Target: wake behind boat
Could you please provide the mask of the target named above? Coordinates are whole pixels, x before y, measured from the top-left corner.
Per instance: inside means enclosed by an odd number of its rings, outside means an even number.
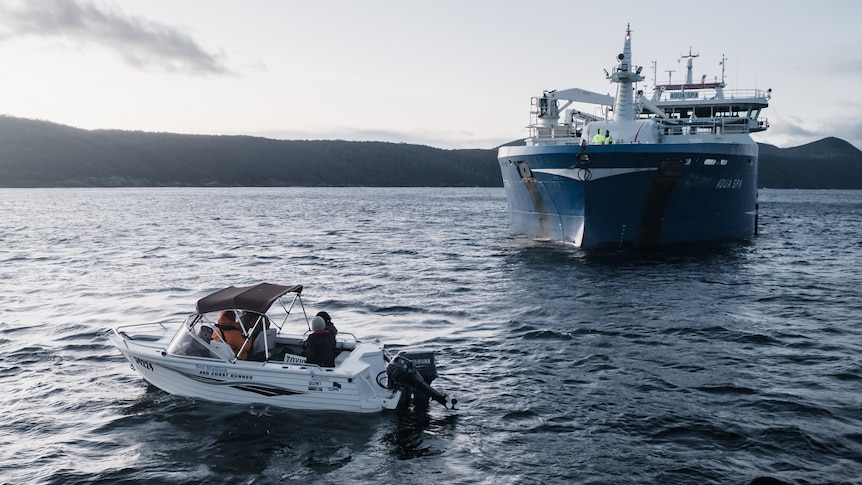
[[[451,409],[456,409],[457,401],[431,387],[431,382],[438,376],[433,352],[402,352],[392,357],[381,342],[360,340],[350,333],[336,332],[332,367],[309,362],[304,345],[312,328],[301,299],[302,285],[288,286],[262,283],[254,286],[225,288],[199,300],[195,311],[176,330],[162,324],[122,325],[111,330],[107,336],[132,365],[149,383],[169,393],[212,401],[243,404],[261,404],[292,409],[325,410],[366,413],[415,405],[425,406],[432,399]],[[239,350],[234,351],[225,335],[229,330],[222,325],[223,312],[236,317]],[[290,320],[302,322],[301,326],[292,330],[287,325]]]
[[[749,134],[767,129],[767,120],[759,118],[761,110],[767,107],[772,91],[726,91],[724,82],[692,81],[692,59],[697,56],[689,53],[686,82],[656,85],[651,99],[635,86],[642,79],[641,68],[632,64],[631,29],[627,29],[622,53],[617,56],[617,67],[606,77],[617,86],[617,97],[576,89],[546,91],[532,102],[530,133],[523,146],[502,146],[497,155],[507,196],[511,231],[537,238],[568,242],[580,247],[615,246],[655,246],[678,243],[750,239],[756,231],[758,147]]]

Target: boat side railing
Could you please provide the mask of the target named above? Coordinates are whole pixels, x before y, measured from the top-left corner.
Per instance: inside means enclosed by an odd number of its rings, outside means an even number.
[[[153,335],[141,334],[129,335],[129,330],[134,328],[139,329],[154,328],[163,335],[169,328],[164,323],[158,322],[156,323],[144,323],[123,325],[111,328],[105,334],[106,336],[115,335],[120,338],[123,344],[127,347],[129,346],[129,341],[134,341],[139,344],[160,341],[161,335]]]
[[[168,330],[168,326],[162,322],[150,322],[146,323],[142,323],[121,325],[116,327],[111,328],[107,333],[113,333],[122,336],[127,333],[128,330],[134,328],[138,329],[150,327],[159,327],[163,331]]]

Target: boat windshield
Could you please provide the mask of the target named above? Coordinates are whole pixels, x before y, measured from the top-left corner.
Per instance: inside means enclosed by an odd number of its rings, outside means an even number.
[[[213,331],[213,326],[203,318],[203,315],[198,314],[191,316],[186,320],[172,340],[168,348],[168,353],[176,355],[182,355],[202,357],[215,357],[209,350],[209,343],[211,339]]]

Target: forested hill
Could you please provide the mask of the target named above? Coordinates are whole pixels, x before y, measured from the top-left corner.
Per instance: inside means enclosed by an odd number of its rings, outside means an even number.
[[[287,141],[245,136],[212,136],[103,130],[83,130],[48,122],[0,117],[0,187],[145,186],[501,186],[501,178],[493,150],[444,150],[418,145],[377,142],[317,141]]]
[[[215,136],[136,132],[113,130],[84,130],[48,122],[0,116],[0,187],[45,187],[204,186],[502,186],[495,149],[445,150],[419,145],[378,142],[317,141],[287,141],[245,136]],[[803,146],[783,149],[761,144],[759,186],[775,188],[825,188],[862,189],[862,152],[840,139],[828,138]]]
[[[811,143],[796,147],[782,149],[772,145],[760,144],[759,173],[759,186],[773,188],[793,188],[862,189],[862,152],[846,141],[834,137],[830,137]]]

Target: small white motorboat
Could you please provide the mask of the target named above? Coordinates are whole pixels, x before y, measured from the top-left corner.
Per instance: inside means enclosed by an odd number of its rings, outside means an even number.
[[[429,386],[437,376],[434,352],[402,352],[392,357],[380,341],[364,341],[347,332],[336,332],[333,367],[325,367],[307,362],[303,345],[311,331],[311,324],[301,300],[302,285],[286,286],[262,283],[254,286],[225,288],[199,300],[195,311],[176,329],[160,323],[124,325],[111,329],[107,337],[149,383],[169,393],[216,402],[265,405],[302,410],[325,410],[366,413],[414,405],[426,406],[432,398],[450,409],[457,409],[457,401]],[[220,313],[233,311],[245,341],[237,352],[225,342],[212,338]],[[303,321],[302,328],[290,330],[286,325],[292,320]],[[246,356],[246,360],[238,359],[237,354]]]

